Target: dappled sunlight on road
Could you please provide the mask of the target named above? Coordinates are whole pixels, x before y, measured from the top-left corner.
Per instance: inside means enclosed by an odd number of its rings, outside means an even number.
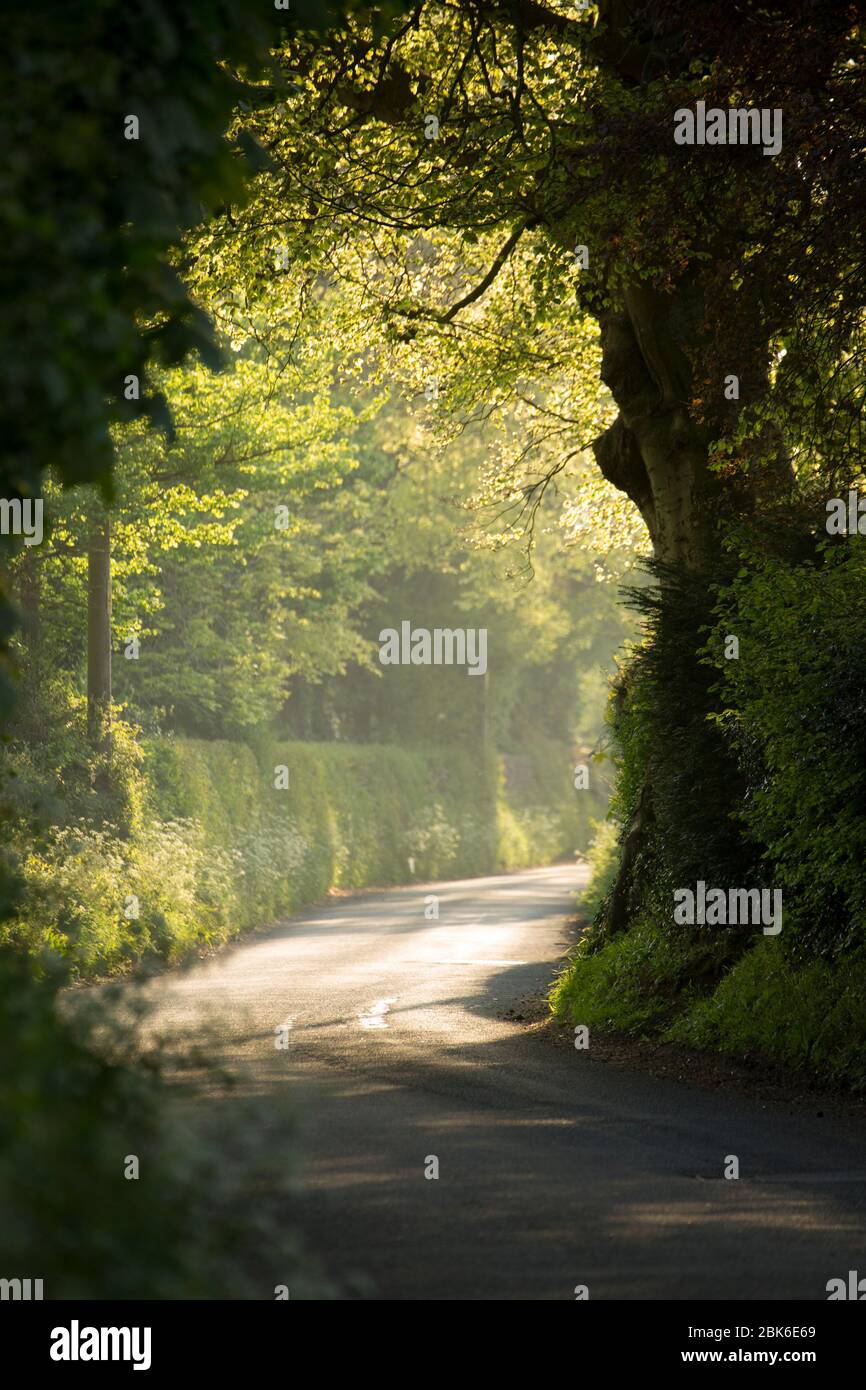
[[[859,1143],[833,1130],[729,1096],[606,1066],[580,1051],[516,1022],[526,999],[543,995],[568,942],[567,919],[584,871],[564,866],[520,874],[346,896],[235,945],[203,965],[155,980],[147,990],[157,1008],[150,1026],[175,1037],[182,1028],[234,1075],[235,1092],[253,1107],[265,1135],[275,1097],[292,1100],[301,1140],[297,1219],[332,1280],[350,1296],[408,1298],[572,1298],[575,1283],[587,1283],[594,1298],[760,1298],[785,1268],[787,1297],[822,1298],[825,1281],[866,1243]],[[737,1154],[742,1177],[725,1181],[724,1161]],[[424,919],[425,896],[439,898],[439,920]],[[203,1089],[197,1103],[217,1110],[224,1101]]]

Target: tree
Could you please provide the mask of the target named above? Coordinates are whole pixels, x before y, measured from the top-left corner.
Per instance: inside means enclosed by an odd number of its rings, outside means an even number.
[[[2,73],[7,159],[0,223],[4,252],[0,284],[6,309],[0,358],[0,420],[5,445],[0,470],[0,495],[7,498],[39,498],[49,469],[67,486],[94,481],[109,498],[113,464],[112,423],[140,417],[170,428],[165,399],[146,381],[149,366],[177,364],[193,351],[215,366],[219,358],[211,321],[189,293],[171,260],[183,233],[243,194],[246,179],[261,154],[242,133],[232,143],[224,137],[247,81],[268,72],[270,46],[285,28],[326,26],[338,11],[317,0],[294,0],[289,11],[266,5],[251,9],[226,0],[189,8],[158,0],[141,10],[118,0],[95,0],[87,5],[53,6],[48,26],[27,4],[6,6]],[[0,590],[0,716],[8,716],[15,698],[7,647],[17,619],[4,585]],[[16,554],[15,539],[2,537],[0,553]]]
[[[279,75],[239,123],[261,143],[276,167],[259,176],[249,209],[212,228],[206,267],[190,254],[189,271],[206,292],[224,276],[262,306],[266,258],[279,240],[305,285],[324,275],[355,297],[354,341],[414,382],[433,381],[442,411],[461,423],[507,411],[514,421],[539,416],[560,446],[547,477],[590,446],[603,476],[630,499],[647,525],[663,594],[655,635],[666,656],[668,688],[689,690],[689,705],[661,698],[643,780],[631,809],[632,831],[655,820],[662,843],[674,823],[709,816],[706,785],[690,788],[664,771],[663,746],[678,746],[686,767],[708,766],[719,797],[712,814],[726,837],[738,785],[726,749],[704,723],[711,701],[698,653],[713,604],[712,584],[725,576],[724,539],[733,524],[779,502],[793,488],[792,453],[808,433],[786,436],[787,414],[805,387],[858,343],[864,247],[862,228],[846,236],[862,187],[866,121],[858,63],[862,62],[862,7],[741,3],[733,14],[694,0],[605,0],[592,10],[556,3],[431,5],[423,0],[386,25],[353,22],[320,40],[291,34],[279,53]],[[781,143],[678,144],[678,111],[706,107],[781,114]],[[491,477],[491,494],[532,497],[545,481],[526,473],[539,456],[516,441],[512,461]],[[855,407],[856,379],[835,375],[834,384]],[[793,362],[778,369],[785,347]]]
[[[800,301],[790,293],[811,241],[818,281],[808,301],[844,296],[846,327],[852,329],[856,292],[844,286],[836,218],[852,204],[850,180],[863,161],[851,138],[863,132],[862,94],[852,66],[862,47],[855,7],[741,5],[739,24],[709,4],[612,0],[591,10],[526,3],[416,6],[378,34],[361,22],[319,42],[291,35],[280,54],[283,86],[244,120],[279,168],[260,177],[256,198],[237,229],[247,257],[266,235],[287,240],[296,259],[344,278],[364,299],[362,313],[419,357],[443,341],[464,378],[452,390],[495,406],[494,389],[516,391],[521,380],[563,370],[571,353],[592,364],[563,262],[584,247],[574,285],[577,311],[597,321],[602,352],[599,371],[619,410],[592,444],[601,470],[641,510],[660,562],[695,566],[717,552],[719,507],[742,511],[755,489],[791,482],[785,451],[764,423],[719,467],[718,443],[734,437],[744,408],[758,406],[770,393],[775,346],[795,325]],[[696,101],[783,110],[783,148],[769,160],[760,145],[684,146],[674,144],[675,110]],[[733,372],[743,384],[736,400],[725,399],[725,380]],[[862,265],[863,239],[855,234],[846,263]],[[472,342],[469,365],[455,342],[462,334]]]
[[[95,751],[108,753],[113,694],[152,729],[165,721],[188,732],[233,736],[276,716],[292,675],[338,671],[360,646],[349,616],[365,588],[371,548],[360,527],[348,528],[350,507],[339,504],[340,488],[356,467],[355,436],[366,412],[331,399],[332,368],[324,350],[318,363],[308,362],[301,391],[270,370],[254,340],[232,354],[231,368],[216,375],[199,366],[160,372],[156,378],[177,423],[172,439],[136,423],[119,429],[112,510],[80,489],[49,487],[47,502],[55,521],[50,542],[16,558],[11,569],[20,587],[40,594],[40,634],[32,633],[21,659],[28,682],[45,655],[86,689],[88,736]],[[112,692],[112,650],[134,659],[115,661]],[[30,692],[32,705],[39,705],[38,682]],[[328,509],[341,510],[334,525]],[[378,408],[375,395],[365,410]]]

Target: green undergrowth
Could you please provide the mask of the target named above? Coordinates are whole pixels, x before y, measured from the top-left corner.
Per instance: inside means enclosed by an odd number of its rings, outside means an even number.
[[[135,756],[100,770],[101,783],[111,788],[113,775],[129,784],[121,795],[92,797],[77,789],[71,815],[59,815],[66,771],[55,772],[54,815],[22,840],[20,851],[25,890],[21,911],[0,928],[0,938],[37,956],[46,951],[62,958],[77,979],[119,974],[140,963],[179,960],[193,951],[215,947],[243,930],[265,924],[324,897],[328,892],[470,876],[552,862],[571,856],[588,835],[590,797],[572,788],[568,748],[542,741],[525,758],[529,771],[521,785],[507,787],[503,760],[494,754],[470,756],[456,750],[258,740],[255,744],[162,738],[145,741]]]
[[[606,940],[597,927],[586,932],[550,992],[553,1015],[564,1023],[682,1044],[754,1062],[764,1058],[799,1073],[858,1090],[866,1089],[866,1018],[862,1006],[866,982],[866,952],[854,950],[829,958],[792,957],[781,937],[709,929],[687,932],[657,922],[645,911],[625,930]],[[615,823],[609,820],[598,827],[591,853],[592,875],[580,908],[588,921],[592,922],[611,884],[619,858]]]
[[[799,1073],[858,1090],[866,1088],[866,1025],[862,1005],[866,983],[866,956],[854,954],[831,961],[790,962],[778,938],[758,936],[743,948],[733,933],[708,929],[687,936],[643,918],[602,945],[585,936],[552,989],[550,999],[553,1014],[563,1023],[682,1044],[753,1062],[764,1058]]]
[[[268,1146],[264,1152],[259,1139],[263,1117],[250,1116],[241,1097],[225,1105],[215,1071],[200,1059],[168,1057],[164,1050],[138,1046],[143,1009],[107,989],[62,992],[67,977],[56,960],[50,968],[19,951],[0,947],[0,1220],[4,1279],[41,1279],[43,1299],[251,1299],[273,1301],[277,1284],[290,1285],[292,1297],[328,1294],[293,1234],[294,1199],[291,1184],[296,1119],[286,1098],[272,1098],[268,1115]],[[167,1076],[182,1062],[187,1081],[198,1077],[207,1102],[179,1113]]]

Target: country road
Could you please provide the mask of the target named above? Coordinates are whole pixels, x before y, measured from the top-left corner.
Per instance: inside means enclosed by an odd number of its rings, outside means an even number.
[[[575,1299],[575,1286],[586,1285],[591,1299],[825,1299],[828,1279],[866,1268],[866,1154],[854,1124],[643,1075],[600,1063],[505,1014],[545,990],[568,943],[567,928],[582,870],[557,866],[504,876],[378,891],[333,900],[244,941],[187,971],[166,973],[151,985],[158,1028],[174,1037],[209,1020],[229,1065],[263,1096],[291,1089],[302,1115],[300,1229],[341,1297],[393,1299]],[[727,1155],[739,1157],[740,1179],[723,1178]],[[439,920],[424,917],[430,894],[438,898]]]

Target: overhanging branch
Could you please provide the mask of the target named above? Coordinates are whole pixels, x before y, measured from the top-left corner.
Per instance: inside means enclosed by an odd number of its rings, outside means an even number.
[[[525,231],[533,226],[537,225],[538,219],[530,216],[517,225],[503,245],[485,276],[471,291],[447,310],[444,314],[436,316],[437,321],[444,324],[452,321],[456,314],[480,298],[495,280]]]

